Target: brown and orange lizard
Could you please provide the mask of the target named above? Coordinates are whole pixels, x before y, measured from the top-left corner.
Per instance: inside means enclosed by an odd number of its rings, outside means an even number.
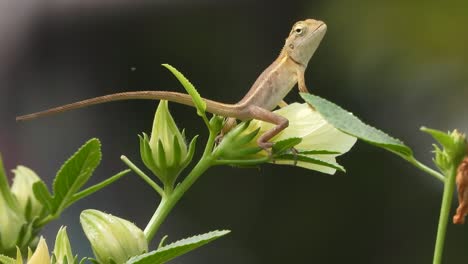
[[[308,92],[305,82],[304,73],[309,61],[319,45],[328,28],[324,22],[312,19],[308,19],[294,24],[279,56],[257,79],[248,92],[237,104],[227,104],[205,99],[207,107],[205,111],[230,118],[226,123],[231,125],[235,119],[246,120],[257,119],[277,125],[275,127],[261,135],[257,140],[258,145],[264,149],[271,148],[272,144],[269,140],[290,125],[287,119],[270,111],[280,105],[285,105],[283,99],[297,83],[300,92]],[[167,91],[137,91],[112,94],[93,98],[61,106],[35,113],[17,117],[16,121],[22,121],[92,105],[114,101],[135,99],[166,100],[191,106],[195,106],[190,95]]]

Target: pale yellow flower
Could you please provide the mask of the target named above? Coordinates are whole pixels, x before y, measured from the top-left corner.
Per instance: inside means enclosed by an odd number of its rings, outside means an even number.
[[[289,126],[270,141],[275,142],[295,137],[302,138],[302,142],[294,147],[299,151],[305,151],[320,150],[332,152],[337,152],[337,154],[322,154],[304,155],[308,157],[326,162],[335,166],[340,166],[336,161],[336,157],[350,150],[355,143],[357,138],[346,134],[336,129],[330,124],[316,111],[311,108],[308,104],[293,103],[285,107],[273,112],[284,117],[289,120]],[[336,169],[321,165],[306,162],[298,161],[296,165],[305,168],[318,171],[329,174],[334,174]],[[260,127],[259,135],[260,135],[272,128],[274,125],[263,121],[253,120],[246,132],[250,132]],[[294,165],[294,160],[275,160],[274,163],[277,164]],[[262,155],[268,155],[264,151]]]

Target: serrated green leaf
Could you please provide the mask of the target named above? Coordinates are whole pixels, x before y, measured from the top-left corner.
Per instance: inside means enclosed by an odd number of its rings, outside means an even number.
[[[184,75],[175,68],[172,66],[168,64],[161,64],[170,71],[176,77],[186,90],[189,95],[191,96],[197,110],[197,114],[200,116],[204,116],[206,109],[206,103],[193,85]]]
[[[343,109],[339,106],[320,97],[311,94],[301,93],[301,95],[305,101],[311,105],[331,124],[336,128],[347,134],[354,136],[364,141],[392,152],[407,158],[411,157],[413,153],[411,149],[398,139],[394,138],[379,130],[362,122],[362,121],[351,113]]]
[[[310,163],[323,166],[332,168],[340,171],[345,172],[345,171],[344,167],[334,164],[329,163],[325,161],[313,158],[306,156],[296,154],[283,154],[279,156],[274,160],[281,160],[298,161]]]
[[[69,199],[87,182],[94,171],[101,161],[101,145],[98,139],[94,138],[85,143],[72,157],[67,160],[58,172],[53,184],[54,194],[54,203],[55,207],[52,213],[61,212],[68,203]]]
[[[54,208],[55,208],[54,201],[47,188],[46,184],[41,180],[34,183],[32,188],[35,196],[40,203],[50,212],[53,212]]]
[[[14,259],[7,256],[3,255],[0,254],[0,263],[5,264],[17,264],[17,261]]]
[[[214,240],[229,233],[229,230],[223,230],[221,231],[214,231],[207,233],[180,240],[162,247],[154,251],[137,256],[133,257],[126,262],[128,264],[157,264],[164,263],[174,258],[193,250]]]
[[[289,139],[282,140],[275,143],[272,148],[273,154],[274,155],[280,154],[288,150],[289,150],[298,144],[301,143],[302,139],[300,138],[287,138]]]

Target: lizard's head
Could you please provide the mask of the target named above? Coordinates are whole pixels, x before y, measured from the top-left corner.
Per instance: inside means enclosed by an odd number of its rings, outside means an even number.
[[[306,66],[317,48],[326,32],[327,27],[325,23],[321,21],[312,19],[308,19],[295,23],[286,41],[284,48],[290,58],[301,65]]]

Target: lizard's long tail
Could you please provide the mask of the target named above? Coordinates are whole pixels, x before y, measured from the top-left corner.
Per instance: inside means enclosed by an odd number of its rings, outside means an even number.
[[[187,94],[165,91],[137,91],[135,92],[126,92],[107,95],[93,98],[65,105],[34,113],[17,117],[15,121],[24,121],[46,116],[93,105],[115,101],[136,99],[149,100],[166,100],[194,107],[194,104],[191,97]],[[207,105],[207,111],[211,113],[227,117],[231,117],[242,118],[239,116],[238,106],[231,104],[225,104],[206,99],[204,99]]]

